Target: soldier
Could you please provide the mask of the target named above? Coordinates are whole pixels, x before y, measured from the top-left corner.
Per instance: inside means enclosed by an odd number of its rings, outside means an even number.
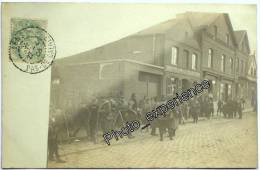
[[[138,104],[135,93],[132,93],[132,94],[128,103],[128,109],[123,116],[125,122],[124,123],[130,122],[134,120],[139,119],[139,114],[140,112],[138,108]],[[128,138],[133,138],[135,137],[131,134],[133,133],[129,133]]]
[[[223,112],[223,103],[221,99],[219,99],[217,105],[217,117],[222,114],[220,113]]]
[[[126,120],[126,115],[128,111],[128,104],[124,97],[123,96],[122,94],[119,98],[117,108],[116,114],[117,112],[115,119],[115,125],[119,127],[119,128],[123,126],[124,126],[125,122],[126,124],[125,118]]]
[[[193,122],[196,123],[198,122],[198,117],[200,110],[200,104],[196,98],[192,101],[191,108],[191,109],[193,117]]]
[[[173,138],[175,136],[177,128],[178,128],[178,120],[180,109],[179,107],[176,108],[172,110],[172,115],[169,116],[173,118],[169,120],[172,120],[170,122],[170,126],[173,130]]]
[[[183,113],[180,105],[178,108],[178,120],[179,124],[184,124],[184,118]]]
[[[243,110],[245,107],[245,100],[243,96],[241,99],[242,107]]]
[[[205,97],[204,102],[203,102],[201,107],[205,108],[204,109],[205,114],[208,120],[209,118],[210,120],[210,114],[211,116],[210,109],[210,102],[208,97]]]
[[[58,131],[57,126],[55,120],[54,116],[53,118],[52,116],[49,121],[48,138],[48,158],[50,161],[54,161],[54,156],[55,154],[56,162],[59,163],[64,163],[66,162],[61,159],[60,158],[58,151]]]
[[[74,137],[76,136],[79,131],[82,127],[85,129],[87,138],[90,139],[90,135],[89,120],[89,112],[88,108],[85,103],[81,103],[81,104],[80,108],[75,116],[74,124],[77,125],[77,126],[72,135]]]
[[[118,100],[117,100],[113,97],[110,98],[111,108],[111,113],[108,115],[107,120],[108,118],[108,122],[110,129],[114,129],[115,127],[115,120],[118,113]]]
[[[222,111],[223,111],[224,118],[227,118],[228,116],[228,107],[227,103],[223,103]]]
[[[149,123],[145,117],[146,113],[150,112],[151,110],[151,105],[150,101],[146,96],[144,99],[144,102],[142,110],[141,120],[143,124],[148,124]],[[148,132],[148,128],[146,128],[146,132]]]
[[[163,135],[166,131],[167,128],[168,130],[170,140],[172,140],[173,134],[174,132],[172,124],[173,126],[173,113],[172,111],[168,111],[167,113],[166,111],[166,116],[160,115],[158,118],[158,124],[160,137],[160,141],[163,141]],[[162,97],[162,101],[158,103],[158,106],[162,104],[164,104],[164,100]],[[178,118],[177,116],[177,120],[178,122]]]
[[[109,119],[113,116],[111,116],[112,114],[112,108],[111,101],[108,99],[104,99],[106,98],[102,97],[101,102],[99,106],[98,110],[100,117],[99,116],[99,121],[101,125],[101,128],[103,132],[104,133],[109,132],[107,131],[112,130],[112,127],[110,127]]]
[[[139,101],[138,107],[140,108],[140,112],[143,113],[144,111],[144,107],[146,100],[147,97],[145,95],[144,98]]]
[[[182,104],[181,109],[182,107],[182,112],[186,121],[188,118],[188,103],[186,102]]]
[[[203,105],[204,100],[203,96],[199,96],[198,99],[199,102],[201,107],[200,110],[201,110],[199,114],[200,117],[201,115],[201,117],[205,115],[205,110],[204,103]]]
[[[129,101],[129,109],[133,111],[134,112],[137,110],[138,104],[135,93],[132,93],[131,97]]]
[[[233,102],[231,98],[229,98],[226,105],[227,109],[226,107],[227,110],[228,118],[232,118],[233,117],[233,113],[232,109],[233,105]]]
[[[151,124],[151,130],[152,128],[151,133],[152,136],[156,136],[156,129],[157,123],[157,119],[153,120],[150,124]],[[152,110],[155,109],[156,109],[156,106],[157,108],[159,101],[158,103],[158,99],[159,98],[156,97],[152,98],[151,103]]]
[[[213,98],[209,98],[209,111],[210,117],[212,117],[213,119],[214,115],[214,107]]]
[[[69,137],[73,136],[70,134],[72,134],[73,126],[73,122],[74,110],[72,102],[69,100],[67,103],[67,108],[64,114],[65,121],[68,135]]]
[[[99,107],[98,104],[98,99],[96,98],[94,98],[91,103],[89,107],[90,118],[88,119],[90,119],[89,124],[90,122],[90,136],[92,141],[96,144],[97,142],[98,125],[99,116],[98,107]]]
[[[238,101],[234,99],[232,103],[232,117],[235,118],[236,118],[238,110]]]
[[[238,99],[237,105],[237,109],[239,117],[239,119],[242,119],[242,105],[243,101],[241,98],[239,101]]]

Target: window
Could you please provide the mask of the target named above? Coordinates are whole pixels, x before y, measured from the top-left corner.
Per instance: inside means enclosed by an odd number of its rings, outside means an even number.
[[[229,34],[226,34],[226,44],[229,45],[230,38]]]
[[[246,74],[246,62],[244,62],[243,65],[243,73]]]
[[[236,72],[239,72],[239,59],[237,57],[237,60],[236,69],[237,67]]]
[[[246,48],[247,50],[247,47],[246,42],[244,41],[242,41],[242,52],[247,52]]]
[[[197,69],[197,56],[194,52],[192,55],[192,69],[195,70]]]
[[[189,51],[185,50],[184,51],[184,62],[185,60],[184,64],[184,68],[189,68]]]
[[[171,61],[171,64],[176,65],[177,65],[178,52],[178,48],[176,47],[172,47]]]
[[[208,51],[208,66],[210,69],[213,65],[212,60],[213,51],[214,50],[210,49]]]
[[[225,70],[225,55],[222,55],[221,58],[221,71],[224,72]]]
[[[254,73],[254,69],[252,67],[250,70],[250,75],[252,75],[253,77]]]
[[[231,73],[233,73],[234,67],[233,58],[230,58],[230,63]]]
[[[232,85],[230,84],[228,84],[228,96],[231,97],[232,95]]]
[[[244,67],[244,63],[242,59],[240,62],[240,64],[241,68],[240,73],[243,73]]]
[[[214,26],[214,39],[218,38],[217,37],[217,35],[218,29],[217,31],[217,26]]]

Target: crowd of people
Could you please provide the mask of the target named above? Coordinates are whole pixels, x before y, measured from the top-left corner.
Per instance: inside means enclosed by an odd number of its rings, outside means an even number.
[[[69,109],[65,111],[51,109],[49,128],[48,146],[49,150],[49,160],[54,160],[54,155],[57,162],[65,162],[59,158],[58,147],[58,141],[62,140],[58,135],[65,132],[68,139],[76,139],[81,129],[84,129],[86,139],[96,144],[103,134],[114,129],[117,129],[124,126],[128,121],[139,120],[143,125],[150,123],[151,127],[143,129],[143,133],[150,133],[153,137],[158,135],[156,130],[159,129],[159,139],[163,141],[165,134],[172,140],[176,133],[179,124],[184,124],[188,122],[198,123],[199,117],[206,117],[206,119],[210,119],[214,117],[218,118],[222,117],[227,118],[238,118],[242,119],[242,110],[244,109],[245,103],[244,98],[236,99],[237,100],[229,98],[227,101],[218,100],[217,102],[216,115],[215,111],[213,99],[209,94],[197,97],[197,96],[179,106],[172,110],[167,112],[165,117],[160,117],[156,120],[152,122],[148,122],[145,118],[145,114],[151,111],[174,96],[166,97],[162,96],[149,98],[145,96],[144,98],[138,101],[134,92],[131,96],[129,100],[126,100],[120,92],[119,95],[107,97],[94,97],[89,104],[81,103],[80,108],[76,111]],[[130,133],[127,138],[134,138],[134,136]]]

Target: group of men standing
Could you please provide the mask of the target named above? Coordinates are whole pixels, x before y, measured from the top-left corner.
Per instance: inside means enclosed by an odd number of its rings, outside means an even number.
[[[221,103],[223,102],[218,101],[218,108],[221,108],[217,110],[222,110],[223,114],[225,118],[237,118],[238,115],[239,119],[242,119],[242,110],[244,109],[245,105],[245,100],[242,98],[236,100],[234,99],[228,99],[226,103],[224,104]]]
[[[59,159],[58,150],[58,134],[66,132],[67,137],[75,139],[82,128],[86,133],[87,139],[97,144],[98,137],[107,132],[124,126],[128,121],[139,120],[143,125],[150,123],[151,135],[156,137],[156,129],[159,129],[160,140],[163,141],[164,134],[168,133],[170,140],[174,137],[179,124],[183,124],[190,118],[192,118],[194,123],[197,123],[199,116],[206,116],[208,119],[214,116],[214,109],[213,98],[207,96],[203,98],[197,96],[175,108],[167,112],[165,117],[160,117],[156,120],[152,122],[148,122],[145,118],[145,114],[151,111],[167,101],[167,97],[155,97],[151,98],[145,97],[138,102],[134,93],[133,93],[128,101],[123,97],[122,93],[117,94],[119,95],[107,97],[94,97],[89,104],[81,103],[80,108],[76,111],[69,109],[63,112],[55,113],[50,113],[49,137],[48,141],[49,147],[49,158],[52,160],[55,154],[57,162],[63,162]],[[225,104],[223,101],[219,100],[217,104],[217,116],[223,113],[224,117],[231,118],[236,117],[236,113],[242,118],[243,99],[238,100],[228,100]],[[131,133],[128,136],[130,139],[134,137]],[[143,131],[149,132],[149,128]],[[100,129],[102,133],[99,136]]]

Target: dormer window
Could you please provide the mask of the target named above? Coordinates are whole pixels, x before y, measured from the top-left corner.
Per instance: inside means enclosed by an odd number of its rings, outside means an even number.
[[[226,34],[226,44],[229,45],[230,38],[229,34]]]

